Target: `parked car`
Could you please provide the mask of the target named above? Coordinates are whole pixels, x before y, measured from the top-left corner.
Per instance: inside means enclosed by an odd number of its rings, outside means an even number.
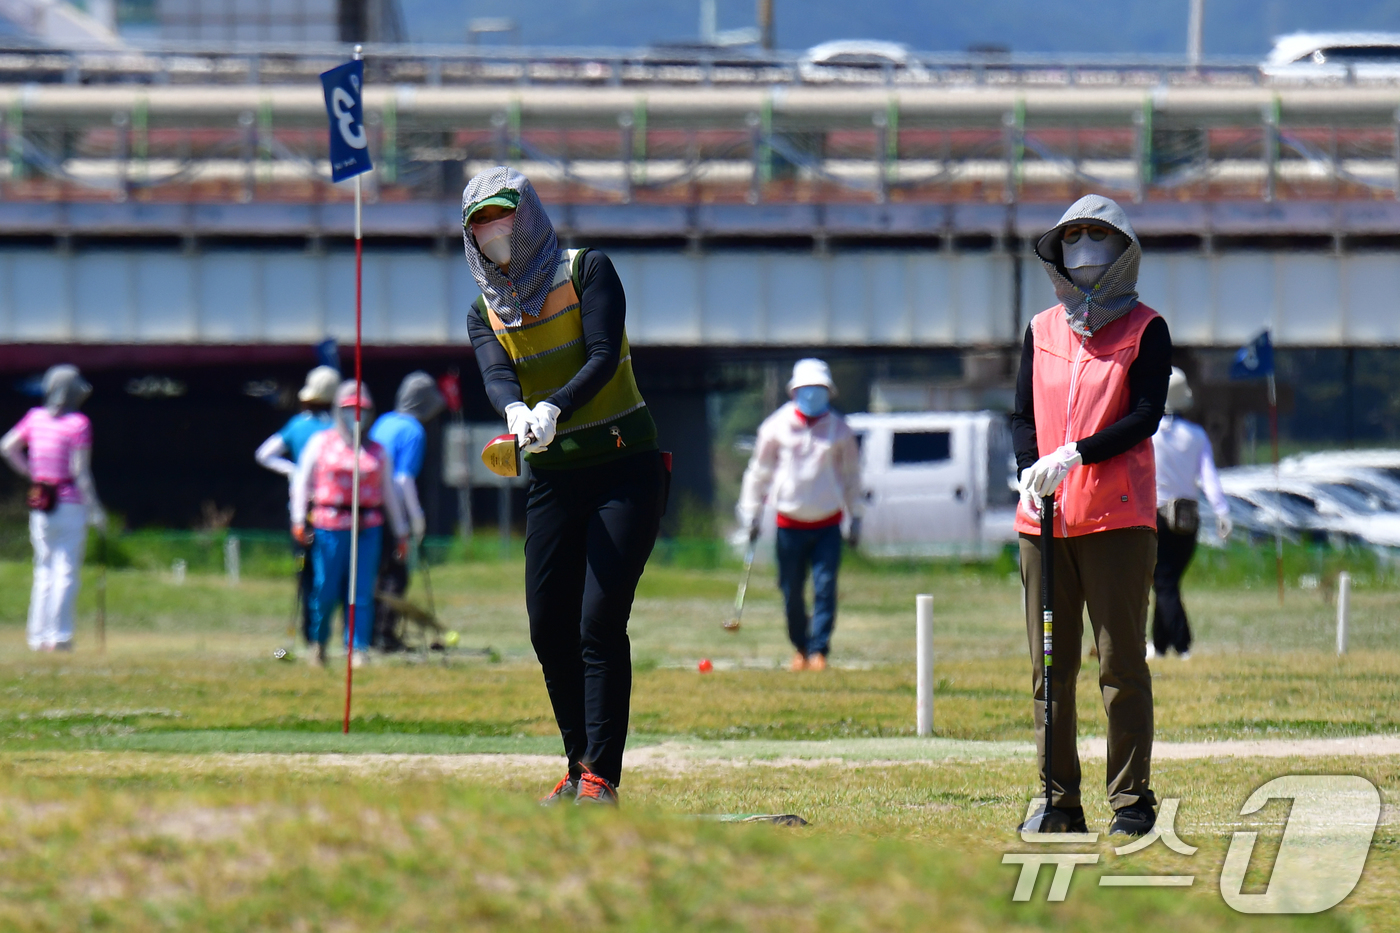
[[[1364,476],[1368,473],[1379,473],[1400,484],[1400,449],[1372,449],[1370,450],[1333,451],[1298,455],[1284,459],[1280,466],[1282,472],[1309,472],[1326,471]]]
[[[911,58],[908,47],[899,43],[876,40],[838,40],[820,44],[807,50],[797,64],[801,81],[815,83],[846,82],[865,83],[890,81],[926,81],[929,73],[917,60]]]
[[[1359,542],[1388,547],[1400,546],[1400,514],[1378,507],[1378,503],[1345,483],[1312,480],[1294,475],[1281,474],[1275,481],[1272,469],[1249,467],[1221,471],[1222,487],[1228,496],[1234,496],[1269,512],[1269,517],[1281,522],[1286,531],[1304,540],[1327,541],[1337,544]]]
[[[863,530],[863,550],[882,555],[989,554],[1015,538],[1013,527],[1016,502],[1014,461],[1009,426],[1004,415],[992,412],[925,412],[880,414],[859,413],[846,416],[861,446],[861,476],[866,508]]]
[[[1400,77],[1400,33],[1337,32],[1333,33],[1300,33],[1277,37],[1271,53],[1259,67],[1265,77],[1288,80],[1345,80],[1353,77],[1362,80],[1393,80]]]

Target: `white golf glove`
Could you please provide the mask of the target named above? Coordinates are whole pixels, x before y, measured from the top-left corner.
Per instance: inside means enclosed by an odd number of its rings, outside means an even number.
[[[530,415],[530,408],[522,402],[513,402],[508,405],[504,412],[509,433],[514,434],[521,449],[525,449],[527,434],[534,428]]]
[[[1232,521],[1228,515],[1218,515],[1216,518],[1216,525],[1217,535],[1222,542],[1227,541],[1233,530],[1233,525]]]
[[[1041,458],[1023,473],[1023,480],[1027,488],[1039,498],[1053,494],[1070,470],[1083,463],[1075,443],[1070,443]]]
[[[529,416],[536,442],[524,448],[527,453],[543,453],[556,436],[557,422],[561,412],[560,408],[548,402],[540,402],[530,411]]]
[[[1026,468],[1017,483],[1021,506],[1023,510],[1035,524],[1039,524],[1041,513],[1041,502],[1029,485],[1030,468]]]

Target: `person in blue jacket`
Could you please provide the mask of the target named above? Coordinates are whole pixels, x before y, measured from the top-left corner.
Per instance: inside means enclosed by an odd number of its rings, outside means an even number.
[[[256,451],[255,459],[258,464],[287,478],[289,486],[302,452],[312,436],[332,426],[330,410],[341,379],[338,371],[333,367],[322,365],[310,371],[298,396],[302,410],[287,421],[282,428],[265,440]],[[298,592],[303,636],[309,641],[311,578],[311,564],[302,545],[293,541],[293,553],[298,576]]]
[[[433,378],[425,372],[415,371],[406,376],[399,387],[394,411],[378,417],[368,435],[390,452],[394,466],[393,481],[405,506],[410,526],[413,550],[417,552],[426,533],[426,521],[415,484],[422,468],[426,443],[426,425],[445,409],[445,401]],[[400,597],[407,590],[409,579],[408,562],[399,559],[392,549],[382,551],[377,591]],[[377,603],[372,645],[386,651],[402,650],[403,646],[397,633],[398,615],[384,603]]]

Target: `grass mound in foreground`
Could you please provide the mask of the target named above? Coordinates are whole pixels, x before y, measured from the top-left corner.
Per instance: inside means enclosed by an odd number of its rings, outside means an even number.
[[[1175,933],[1220,930],[1345,930],[1341,918],[1264,918],[1257,925],[1203,892],[1098,890],[1092,872],[1078,873],[1066,903],[1046,905],[1043,877],[1034,904],[1011,904],[1012,870],[919,840],[859,838],[810,829],[724,824],[633,809],[614,811],[542,810],[523,797],[424,783],[360,786],[348,782],[262,783],[258,786],[108,787],[61,782],[59,786],[11,780],[0,805],[0,849],[6,865],[0,927],[20,931],[198,929],[214,931],[287,930],[882,930],[1170,929]]]

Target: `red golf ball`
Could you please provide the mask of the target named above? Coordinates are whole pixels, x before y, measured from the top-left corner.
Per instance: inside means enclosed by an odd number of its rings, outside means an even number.
[[[713,668],[713,665],[709,658],[700,660],[698,664],[698,671],[703,674],[712,672]]]

